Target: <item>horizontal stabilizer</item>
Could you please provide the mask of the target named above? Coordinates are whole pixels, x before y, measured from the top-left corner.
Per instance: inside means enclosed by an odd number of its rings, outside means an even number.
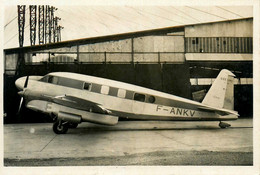
[[[203,110],[209,112],[213,112],[217,113],[221,115],[230,115],[230,114],[234,115],[239,116],[238,112],[236,111],[224,109],[223,108],[221,109],[216,108],[206,107],[202,106],[204,107],[198,107],[198,109]]]

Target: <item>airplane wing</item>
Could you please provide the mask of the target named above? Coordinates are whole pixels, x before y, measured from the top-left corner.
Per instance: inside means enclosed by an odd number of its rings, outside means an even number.
[[[83,121],[100,124],[109,125],[114,125],[118,123],[118,117],[114,115],[104,114],[103,112],[103,114],[92,112],[81,110],[60,104],[44,100],[30,100],[26,105],[26,107],[30,109],[35,111],[40,112],[47,114],[53,114],[59,118],[64,121],[75,123],[80,123]],[[64,100],[65,101],[69,99]],[[105,109],[102,110],[105,111]]]
[[[105,108],[101,105],[85,99],[83,99],[69,95],[64,95],[60,96],[56,96],[52,98],[53,102],[54,102],[58,104],[66,106],[77,109],[81,110],[88,111],[96,113],[105,114],[111,114],[113,113],[109,110]]]

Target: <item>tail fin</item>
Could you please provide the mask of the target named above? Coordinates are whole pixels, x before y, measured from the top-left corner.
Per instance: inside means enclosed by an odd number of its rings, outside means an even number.
[[[211,87],[202,102],[204,104],[219,108],[223,108],[233,110],[234,108],[234,97],[233,82],[235,75],[231,72],[229,70],[223,69],[219,74]]]

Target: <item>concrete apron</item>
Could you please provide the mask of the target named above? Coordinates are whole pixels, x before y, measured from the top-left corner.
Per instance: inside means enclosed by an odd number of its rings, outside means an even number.
[[[79,125],[77,129],[70,129],[66,135],[57,135],[52,132],[52,123],[36,124],[14,124],[4,125],[4,158],[15,159],[37,159],[60,158],[100,157],[109,156],[121,156],[139,153],[144,153],[160,151],[203,151],[226,152],[253,152],[253,119],[241,119],[234,121],[229,121],[232,127],[225,129],[220,129],[217,122],[180,122],[158,121],[119,121],[118,125],[114,126],[105,126],[88,123],[83,123]]]

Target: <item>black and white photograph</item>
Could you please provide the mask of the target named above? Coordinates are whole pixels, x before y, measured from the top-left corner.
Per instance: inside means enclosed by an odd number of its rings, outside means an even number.
[[[250,174],[259,174],[259,121],[258,117],[259,83],[259,1],[243,1],[194,3],[187,1],[177,4],[170,1],[166,3],[153,1],[149,2],[111,1],[106,2],[101,0],[95,3],[89,1],[67,2],[26,1],[9,2],[3,0],[1,24],[2,38],[2,116],[2,162],[1,171],[5,174],[67,174]]]

